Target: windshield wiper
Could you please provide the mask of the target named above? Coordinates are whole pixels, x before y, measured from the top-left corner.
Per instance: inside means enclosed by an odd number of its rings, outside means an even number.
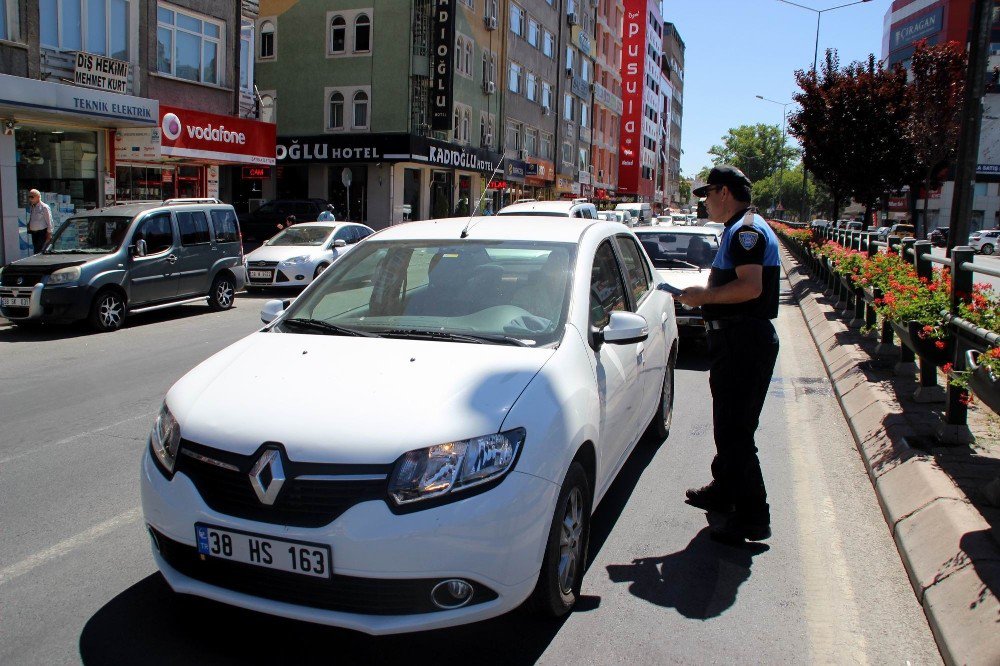
[[[520,346],[531,346],[526,342],[514,337],[501,334],[475,333],[456,333],[441,331],[435,331],[419,329],[392,329],[382,332],[382,337],[410,339],[418,339],[461,342],[480,344],[504,344]]]
[[[282,324],[319,331],[326,333],[342,335],[365,337],[381,337],[379,334],[346,327],[340,326],[321,320],[306,318],[292,318],[281,321]]]

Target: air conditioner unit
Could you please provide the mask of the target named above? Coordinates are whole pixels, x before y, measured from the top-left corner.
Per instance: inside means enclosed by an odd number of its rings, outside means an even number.
[[[490,95],[496,93],[496,87],[495,82],[491,81],[483,81],[483,90],[485,94]]]
[[[517,157],[520,160],[526,160],[528,156],[528,151],[523,149],[519,149],[521,150],[516,151]]]
[[[578,18],[576,12],[571,12],[567,14],[567,19],[569,26],[573,26],[578,24]]]
[[[566,76],[570,78],[574,77],[574,71],[572,67],[567,67],[566,72]]]
[[[542,112],[543,116],[547,116],[551,115],[552,111],[551,112],[551,107],[547,106],[543,106],[542,108]]]
[[[487,30],[497,30],[497,18],[494,16],[485,16],[484,19],[484,24]]]

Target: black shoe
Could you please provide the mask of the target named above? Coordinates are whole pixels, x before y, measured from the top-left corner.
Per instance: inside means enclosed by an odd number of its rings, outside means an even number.
[[[733,502],[723,495],[714,484],[711,483],[701,488],[686,490],[686,503],[692,506],[708,511],[723,513],[732,513],[735,509]]]
[[[771,535],[769,521],[753,519],[737,514],[732,516],[722,525],[711,530],[710,537],[715,541],[730,545],[740,545],[747,541],[762,541],[768,539]]]

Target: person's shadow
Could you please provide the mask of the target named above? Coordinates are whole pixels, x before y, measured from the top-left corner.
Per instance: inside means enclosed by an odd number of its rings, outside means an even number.
[[[749,543],[739,546],[724,545],[710,539],[711,526],[705,526],[683,550],[660,557],[639,558],[626,565],[609,565],[607,569],[612,582],[630,582],[629,591],[638,598],[663,607],[674,608],[684,617],[703,620],[719,616],[734,604],[739,587],[750,577],[753,557],[770,549],[765,543]]]

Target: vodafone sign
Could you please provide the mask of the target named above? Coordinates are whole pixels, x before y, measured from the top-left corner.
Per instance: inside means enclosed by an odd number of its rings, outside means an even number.
[[[620,130],[618,192],[638,194],[641,168],[643,101],[646,43],[646,0],[626,0],[623,24],[622,65],[622,79],[623,107]]]
[[[162,131],[162,143],[161,152],[163,156],[200,159],[217,163],[227,163],[275,165],[276,132],[274,124],[229,116],[225,116],[160,105],[160,127]]]

